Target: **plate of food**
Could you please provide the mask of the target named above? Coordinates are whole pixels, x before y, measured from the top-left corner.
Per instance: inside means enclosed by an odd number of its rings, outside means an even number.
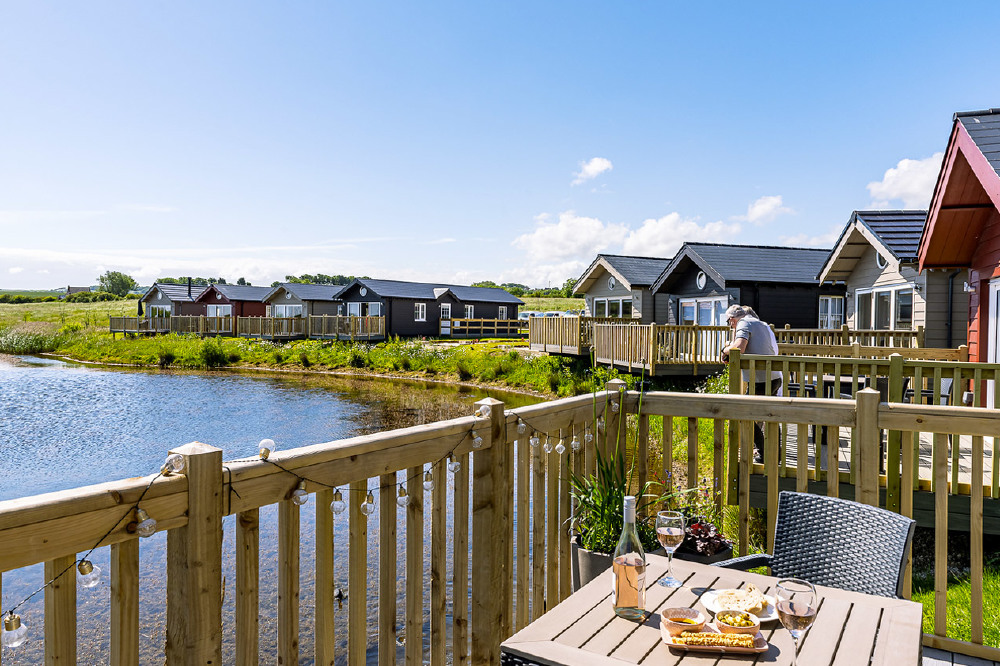
[[[707,610],[714,614],[724,610],[745,611],[754,615],[762,622],[768,622],[778,619],[775,599],[765,594],[753,584],[748,584],[744,588],[736,589],[707,590],[701,597],[701,602]]]
[[[706,624],[701,631],[685,631],[677,635],[671,635],[661,623],[661,633],[663,641],[671,648],[695,652],[707,652],[729,654],[758,654],[768,651],[768,643],[759,631],[756,635],[732,633],[723,633],[711,624]]]

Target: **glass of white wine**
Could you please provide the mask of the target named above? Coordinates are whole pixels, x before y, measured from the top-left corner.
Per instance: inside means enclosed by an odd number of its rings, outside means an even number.
[[[658,581],[659,585],[667,587],[682,587],[682,582],[672,576],[672,556],[674,552],[682,543],[685,535],[685,520],[682,513],[673,511],[662,511],[657,513],[656,520],[656,531],[659,542],[666,552],[668,560],[668,567],[665,576]]]
[[[775,588],[776,608],[779,618],[783,625],[792,635],[794,647],[792,665],[797,666],[797,657],[799,638],[814,622],[818,608],[818,602],[815,588],[810,582],[790,578],[779,580]]]

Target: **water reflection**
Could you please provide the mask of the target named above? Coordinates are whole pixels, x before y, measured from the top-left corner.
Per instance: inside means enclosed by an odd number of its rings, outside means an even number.
[[[284,449],[472,414],[474,402],[488,395],[484,390],[445,384],[328,375],[209,373],[167,371],[95,369],[48,359],[0,356],[0,500],[147,474],[159,469],[169,448],[197,440],[222,448],[226,461],[255,455],[258,440],[270,436]],[[165,613],[164,574],[165,534],[141,542],[141,663],[161,663]],[[98,588],[78,591],[79,663],[108,662],[109,554],[105,547],[90,558],[106,572]],[[274,663],[276,635],[276,509],[265,506],[261,511],[261,663]],[[312,630],[315,497],[302,510],[301,664],[312,664]],[[20,611],[33,637],[17,651],[4,651],[4,664],[33,664],[42,662],[43,606],[41,593]],[[223,561],[226,579],[224,663],[233,663],[234,563],[234,517],[226,518]],[[3,575],[3,610],[42,585],[41,564]],[[369,627],[374,627],[377,571],[378,514],[369,518]],[[347,583],[347,514],[335,521],[335,576]],[[346,656],[346,607],[337,615],[338,663]],[[510,407],[533,403],[538,399],[490,391]],[[405,526],[403,509],[398,511],[399,561],[404,561]],[[416,492],[420,484],[414,483],[407,491]]]

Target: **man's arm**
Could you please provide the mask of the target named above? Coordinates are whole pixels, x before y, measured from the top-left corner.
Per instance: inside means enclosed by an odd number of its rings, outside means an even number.
[[[735,338],[728,346],[723,349],[722,356],[722,361],[728,363],[730,351],[735,349],[739,350],[741,354],[745,352],[748,341],[746,338],[739,337],[741,338]]]

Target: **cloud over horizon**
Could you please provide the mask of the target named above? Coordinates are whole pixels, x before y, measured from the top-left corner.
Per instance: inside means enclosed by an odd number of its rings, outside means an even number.
[[[575,178],[572,182],[573,187],[595,178],[602,173],[612,170],[613,166],[610,160],[600,157],[594,157],[588,161],[580,163],[580,171],[574,174]]]
[[[796,211],[783,205],[783,197],[780,195],[768,195],[759,198],[748,205],[747,214],[735,216],[730,219],[738,221],[745,221],[755,224],[760,224],[771,221],[781,215],[790,214]]]
[[[937,152],[929,157],[920,160],[905,158],[899,161],[895,166],[886,170],[881,181],[873,181],[866,186],[872,199],[870,207],[875,209],[896,207],[890,202],[900,201],[904,209],[926,209],[929,205],[940,169],[943,158],[943,152]]]

